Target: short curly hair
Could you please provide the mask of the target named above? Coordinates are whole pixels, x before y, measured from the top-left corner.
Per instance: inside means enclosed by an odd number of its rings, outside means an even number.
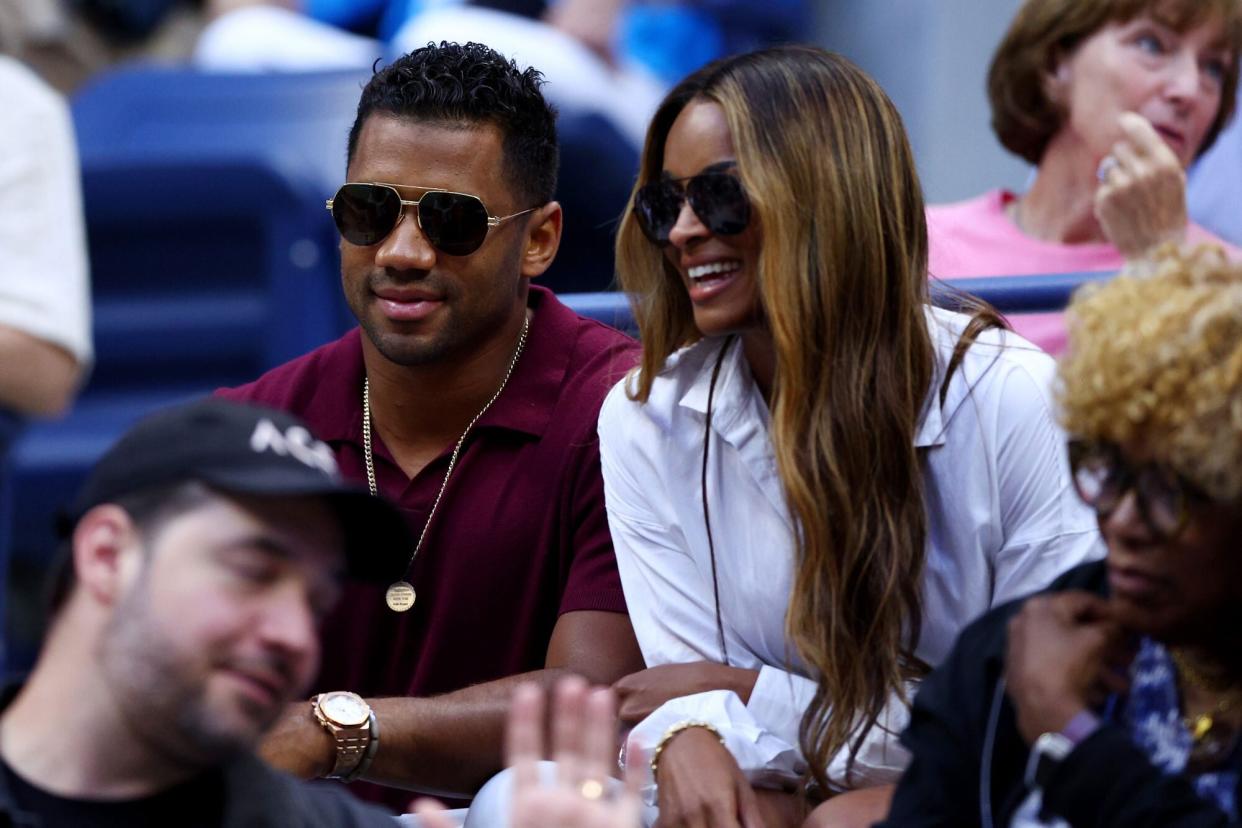
[[[544,81],[541,73],[532,67],[522,70],[512,61],[481,43],[428,43],[376,71],[363,90],[348,140],[347,163],[352,162],[363,125],[371,114],[382,113],[413,120],[454,124],[494,124],[503,135],[504,167],[514,192],[531,205],[541,205],[554,199],[559,159],[556,126],[556,111],[540,92]]]
[[[1025,0],[992,58],[987,78],[987,92],[991,108],[993,129],[1004,148],[1038,166],[1051,138],[1061,129],[1065,116],[1063,109],[1046,94],[1046,77],[1058,60],[1109,23],[1125,23],[1142,14],[1153,14],[1181,32],[1212,18],[1224,20],[1225,46],[1231,58],[1223,84],[1220,108],[1198,151],[1202,155],[1214,142],[1235,111],[1239,71],[1239,55],[1242,50],[1242,5],[1235,0]]]
[[[1137,442],[1217,500],[1230,501],[1242,497],[1242,265],[1229,262],[1218,247],[1203,246],[1187,253],[1168,246],[1158,254],[1149,274],[1141,264],[1131,267],[1109,282],[1080,289],[1068,311],[1069,348],[1060,361],[1058,395],[1063,425],[1075,437],[1126,445]]]

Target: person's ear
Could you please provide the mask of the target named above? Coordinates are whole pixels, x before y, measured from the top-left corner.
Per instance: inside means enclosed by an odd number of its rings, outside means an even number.
[[[111,504],[103,504],[88,511],[78,522],[73,534],[73,563],[76,580],[81,588],[97,603],[110,606],[114,604],[135,575],[140,563],[142,543],[137,529],[128,513],[118,506]]]
[[[534,278],[544,273],[552,263],[558,250],[563,227],[563,212],[559,202],[551,201],[533,211],[528,223],[524,248],[521,260],[521,274],[527,278]]]
[[[1072,77],[1070,62],[1071,55],[1065,51],[1058,49],[1051,56],[1043,77],[1043,92],[1048,101],[1059,108],[1065,107],[1068,101],[1068,91]]]

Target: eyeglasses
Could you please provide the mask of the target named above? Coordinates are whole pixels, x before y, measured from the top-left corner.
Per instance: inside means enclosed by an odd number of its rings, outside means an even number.
[[[378,183],[345,183],[326,204],[342,237],[353,245],[366,246],[377,244],[393,231],[403,216],[405,207],[415,207],[419,228],[430,244],[443,253],[456,256],[465,256],[477,251],[486,239],[489,229],[513,218],[532,212],[534,208],[499,217],[489,215],[481,199],[474,195],[431,189],[416,200],[404,200],[394,185]]]
[[[645,235],[654,243],[661,246],[668,245],[671,232],[678,220],[684,203],[688,200],[692,209],[706,228],[716,235],[736,235],[746,229],[750,219],[750,202],[740,181],[735,175],[727,172],[709,172],[682,179],[665,179],[645,185],[638,190],[634,202],[634,212]]]
[[[1069,460],[1074,484],[1080,498],[1102,516],[1107,516],[1117,507],[1128,492],[1133,490],[1139,513],[1149,529],[1155,534],[1166,539],[1176,536],[1187,523],[1189,503],[1205,502],[1210,499],[1198,486],[1162,464],[1150,463],[1136,466],[1129,463],[1116,443],[1072,440],[1068,444]]]

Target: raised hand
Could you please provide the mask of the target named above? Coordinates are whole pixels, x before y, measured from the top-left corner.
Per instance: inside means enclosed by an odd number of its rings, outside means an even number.
[[[568,677],[557,684],[551,714],[552,756],[557,766],[556,781],[550,785],[541,784],[537,763],[543,758],[544,692],[534,684],[523,684],[515,692],[507,730],[507,760],[515,775],[511,822],[512,828],[636,828],[640,824],[641,802],[639,795],[641,757],[631,763],[624,786],[610,778],[610,769],[616,767],[617,725],[614,695],[606,687],[588,691],[585,681]]]
[[[1133,112],[1126,112],[1118,119],[1122,137],[1114,146],[1111,155],[1101,165],[1101,184],[1095,195],[1095,214],[1107,238],[1129,259],[1141,258],[1166,241],[1180,242],[1184,237],[1188,221],[1186,201],[1186,177],[1179,159],[1145,118]]]
[[[1124,632],[1110,617],[1107,601],[1097,596],[1082,592],[1065,592],[1060,594],[1036,596],[1026,601],[1021,611],[1009,623],[1005,670],[1006,690],[1016,709],[1018,728],[1028,743],[1033,743],[1042,733],[1061,731],[1078,712],[1099,705],[1110,692],[1125,692],[1127,682],[1123,671],[1133,654]]]

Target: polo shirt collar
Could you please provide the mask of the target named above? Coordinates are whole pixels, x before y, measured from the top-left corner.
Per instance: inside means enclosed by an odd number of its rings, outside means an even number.
[[[478,423],[479,427],[494,427],[523,432],[536,437],[541,436],[548,427],[566,375],[579,333],[579,316],[558,300],[551,290],[531,285],[527,301],[532,314],[525,348],[502,395]]]
[[[314,392],[301,414],[304,420],[316,435],[327,442],[360,441],[362,428],[362,392],[364,373],[360,328],[356,327],[335,343],[321,350],[321,358],[312,362],[310,369],[319,381]]]
[[[527,296],[532,315],[525,348],[502,395],[475,427],[508,429],[538,437],[544,433],[550,421],[577,339],[579,317],[557,299],[550,290],[532,285]],[[322,380],[302,416],[315,433],[328,442],[360,442],[362,431],[362,393],[364,370],[360,328],[356,327],[337,342],[338,347],[326,350],[315,370]]]

